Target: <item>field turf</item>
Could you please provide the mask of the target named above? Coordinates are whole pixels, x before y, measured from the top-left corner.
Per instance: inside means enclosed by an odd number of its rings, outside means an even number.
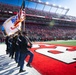
[[[54,44],[58,44],[71,46],[76,46],[76,40],[58,40],[54,41],[48,41],[45,43]]]

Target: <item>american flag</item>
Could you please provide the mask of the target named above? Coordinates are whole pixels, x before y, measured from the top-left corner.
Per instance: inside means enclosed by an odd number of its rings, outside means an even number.
[[[22,6],[21,7],[18,13],[17,14],[17,15],[11,17],[6,20],[3,24],[5,31],[7,35],[11,35],[18,31],[19,30],[21,30],[21,22],[25,20],[26,13],[25,12],[25,1],[23,0]]]
[[[19,11],[16,16],[16,19],[14,23],[14,27],[11,27],[12,30],[18,26],[20,22],[24,21],[25,19],[26,14],[25,11],[25,1],[23,0],[22,6],[21,7]]]
[[[23,0],[23,2],[18,14],[18,19],[21,19],[23,21],[24,20],[26,15],[25,10],[25,1]]]

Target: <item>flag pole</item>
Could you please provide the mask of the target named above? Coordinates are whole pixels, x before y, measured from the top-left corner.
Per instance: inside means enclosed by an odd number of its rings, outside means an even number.
[[[25,31],[25,19],[23,22],[23,31]]]
[[[25,18],[22,24],[24,25],[22,25],[22,29],[25,33]],[[25,0],[23,0],[24,2],[24,11],[26,14],[25,9]]]

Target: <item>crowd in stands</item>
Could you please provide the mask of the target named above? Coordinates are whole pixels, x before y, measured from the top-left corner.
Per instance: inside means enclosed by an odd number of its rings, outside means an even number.
[[[28,33],[28,38],[29,36],[30,40],[35,41],[41,41],[56,40],[63,40],[72,39],[75,35],[76,37],[76,26],[75,27],[71,27],[67,26],[69,24],[65,22],[65,24],[63,20],[63,24],[63,25],[68,24],[64,27],[65,26],[56,26],[56,25],[52,27],[53,26],[49,26],[50,19],[47,19],[50,18],[57,18],[66,19],[74,21],[76,21],[76,17],[70,16],[66,16],[53,13],[51,13],[40,10],[30,8],[26,8],[26,14],[37,15],[41,16],[45,16],[45,18],[32,17],[28,17],[28,21],[26,16],[26,19],[28,23],[27,25],[26,23],[26,28],[24,29],[26,29]],[[21,7],[17,6],[14,6],[6,4],[0,3],[0,12],[9,11],[15,12],[19,11],[19,8]],[[6,15],[5,13],[3,16],[1,12],[0,17],[1,18],[0,21],[1,24],[1,19],[4,20],[11,16],[12,14],[11,15],[9,14]],[[1,38],[1,35],[0,36],[0,42],[3,42],[4,40],[4,38]],[[62,22],[62,20],[60,23],[59,21],[56,23],[61,24]],[[0,34],[3,34],[2,33],[0,30]],[[34,23],[29,23],[32,22]],[[47,16],[48,18],[46,18]],[[38,21],[38,25],[37,23]],[[75,25],[76,25],[76,24],[73,24]]]
[[[29,36],[30,40],[35,41],[42,41],[55,40],[63,40],[72,39],[76,34],[76,28],[72,27],[74,28],[68,27],[61,27],[55,26],[51,27],[47,25],[46,26],[40,25],[26,25],[26,29],[28,33],[28,38]]]
[[[20,7],[19,6],[15,6],[7,4],[1,3],[0,1],[0,11],[3,11],[1,12],[6,11],[14,11],[12,12],[17,11],[18,11]]]
[[[61,27],[57,26],[54,26],[52,27],[48,25],[39,25],[27,24],[25,30],[27,31],[29,39],[32,41],[45,41],[58,40],[72,40],[73,37],[76,36],[76,28],[74,27],[65,27],[59,26]],[[0,38],[0,42],[4,42],[5,38]],[[0,33],[1,34],[2,34],[1,30]],[[0,37],[1,37],[1,36],[0,35]]]

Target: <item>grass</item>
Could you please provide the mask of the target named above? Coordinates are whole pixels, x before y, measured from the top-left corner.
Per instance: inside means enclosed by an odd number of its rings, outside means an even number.
[[[58,40],[54,41],[48,41],[44,43],[53,44],[58,44],[71,46],[76,46],[76,40]],[[0,43],[0,44],[4,44],[5,43]]]
[[[55,41],[48,41],[45,43],[54,44],[59,44],[71,46],[76,46],[76,40],[59,40]]]

